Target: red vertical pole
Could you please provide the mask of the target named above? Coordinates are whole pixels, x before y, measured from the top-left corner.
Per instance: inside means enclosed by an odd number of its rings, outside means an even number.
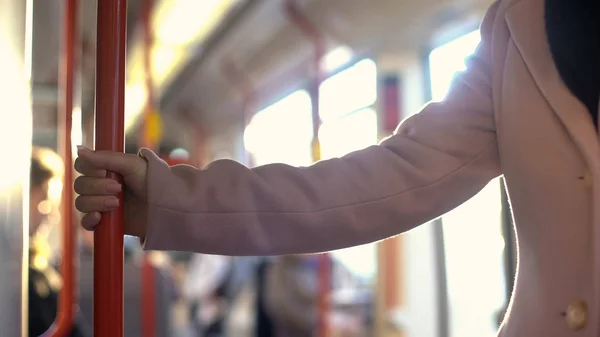
[[[329,297],[332,284],[332,272],[333,266],[330,254],[327,253],[319,255],[318,273],[319,281],[319,297],[318,310],[319,314],[318,325],[318,336],[323,337],[329,336],[328,323],[328,316],[330,309]],[[322,81],[322,73],[320,65],[324,48],[322,39],[315,43],[315,77],[313,91],[314,98],[313,105],[313,132],[315,133],[313,137],[313,146],[314,156],[317,160],[321,160],[320,144],[318,137],[318,132],[321,123],[320,116],[320,85]]]
[[[180,115],[182,116],[183,122],[190,126],[191,126],[191,131],[193,134],[193,145],[190,156],[185,164],[187,164],[199,168],[203,168],[203,160],[205,156],[206,147],[205,144],[205,134],[203,128],[195,125],[196,122],[193,116],[194,112],[193,108],[187,107],[182,109]],[[174,160],[170,159],[166,162],[171,166],[178,164],[182,164],[180,161],[179,163],[172,161]]]
[[[248,125],[252,116],[256,112],[253,111],[255,102],[255,90],[252,81],[248,75],[239,68],[230,60],[223,61],[221,69],[226,79],[238,90],[239,90],[242,96],[242,118],[244,126]],[[252,156],[246,149],[244,153],[245,157],[245,165],[251,167],[254,165]]]
[[[321,65],[321,61],[325,52],[325,42],[323,34],[313,25],[309,21],[299,10],[294,0],[288,0],[286,4],[286,10],[290,18],[306,36],[310,38],[313,43],[314,51],[314,80],[311,87],[312,105],[313,141],[313,161],[321,160],[321,152],[319,138],[319,130],[321,125],[320,112],[320,86],[323,80],[323,74]],[[330,311],[329,296],[332,283],[332,260],[329,254],[319,254],[318,273],[318,288],[319,290],[318,303],[317,337],[325,337],[329,336],[328,317]]]
[[[103,150],[124,152],[124,107],[127,0],[102,0],[98,2],[97,19],[96,100],[96,150]],[[117,210],[103,214],[101,221],[94,233],[94,337],[123,337],[123,206],[123,195],[118,196],[122,204]],[[123,178],[109,171],[108,177],[121,181]]]
[[[332,272],[333,266],[330,254],[326,253],[319,255],[318,272],[319,297],[318,308],[319,315],[318,320],[318,337],[324,337],[329,336],[328,321],[328,315],[330,311],[329,297],[332,284]],[[324,44],[323,38],[315,38],[314,45],[315,45],[314,66],[315,78],[313,82],[313,102],[312,106],[313,136],[313,156],[316,161],[321,159],[320,141],[317,135],[321,125],[320,112],[320,86],[322,82],[322,75],[321,62],[324,52]]]
[[[71,187],[73,180],[73,174],[72,167],[73,163],[71,137],[74,88],[75,78],[75,56],[76,38],[78,30],[78,0],[64,0],[64,23],[63,32],[64,36],[61,68],[62,110],[60,134],[61,139],[60,143],[65,167],[61,206],[61,213],[63,218],[62,237],[62,259],[60,269],[63,282],[59,297],[59,305],[55,322],[43,336],[62,337],[69,335],[73,326],[76,289],[75,264],[75,232],[73,226],[73,191]]]

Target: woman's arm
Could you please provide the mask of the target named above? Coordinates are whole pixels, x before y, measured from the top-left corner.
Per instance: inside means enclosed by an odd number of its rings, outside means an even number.
[[[233,161],[217,161],[202,171],[185,165],[170,167],[150,151],[142,150],[141,155],[148,159],[148,217],[145,248],[159,250],[187,250],[211,254],[234,255],[267,255],[320,252],[376,241],[401,233],[444,214],[469,199],[500,173],[491,92],[490,57],[491,26],[495,16],[497,3],[488,13],[482,25],[482,43],[473,57],[467,63],[469,69],[456,78],[445,101],[428,105],[419,113],[402,123],[394,135],[380,144],[338,159],[326,160],[306,168],[298,168],[280,164],[268,165],[251,169]]]

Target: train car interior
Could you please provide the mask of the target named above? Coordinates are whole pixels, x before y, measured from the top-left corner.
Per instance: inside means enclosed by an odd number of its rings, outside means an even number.
[[[110,87],[124,77],[123,151],[134,154],[145,146],[171,165],[190,165],[201,169],[218,159],[234,160],[251,168],[276,163],[305,167],[374,145],[392,134],[398,125],[430,101],[443,101],[455,75],[465,69],[465,61],[480,43],[479,25],[492,0],[107,0],[0,0],[0,94],[3,102],[0,125],[5,165],[0,180],[0,208],[3,220],[0,229],[0,325],[4,336],[108,336],[94,303],[100,299],[98,265],[111,263],[97,253],[100,233],[88,232],[79,227],[81,215],[73,207],[73,164],[79,145],[98,149],[100,132],[113,124],[99,129],[100,105]],[[122,336],[219,336],[242,337],[324,336],[431,337],[496,336],[515,283],[515,234],[502,178],[497,178],[462,206],[407,233],[379,242],[313,255],[271,256],[223,256],[182,252],[144,251],[137,237],[124,236],[123,241],[122,304],[114,313],[123,313]],[[124,73],[107,71],[107,58],[119,59],[110,44],[122,43],[126,47]],[[126,19],[126,35],[112,37],[116,27]]]

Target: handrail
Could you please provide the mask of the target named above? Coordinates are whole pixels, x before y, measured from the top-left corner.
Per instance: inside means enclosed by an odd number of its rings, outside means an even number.
[[[151,20],[154,0],[143,0],[142,5],[142,27],[144,38],[144,57],[145,79],[147,98],[144,113],[144,118],[140,134],[141,146],[153,149],[156,144],[151,144],[147,126],[148,119],[152,111],[154,103],[154,85],[152,67],[152,50],[154,39]],[[147,253],[144,253],[142,258],[141,275],[142,273],[141,284],[141,321],[140,319],[142,336],[147,337],[154,337],[156,334],[156,300],[155,269]]]
[[[120,152],[124,152],[124,100],[125,78],[127,0],[101,0],[97,5],[96,99],[96,150],[106,150]],[[123,329],[123,192],[119,196],[120,205],[115,211],[104,213],[99,224],[94,231],[94,337],[123,337]],[[122,177],[108,171],[107,176],[122,182]]]
[[[61,63],[61,85],[63,90],[61,128],[60,137],[65,170],[64,171],[61,210],[63,220],[62,233],[62,257],[60,270],[63,283],[59,295],[57,315],[52,325],[42,336],[59,337],[66,337],[71,331],[74,324],[76,297],[75,250],[75,232],[73,218],[73,190],[71,186],[73,182],[73,160],[71,138],[73,102],[75,79],[75,58],[76,36],[78,32],[78,0],[64,0],[63,52]]]
[[[288,0],[285,5],[285,9],[291,21],[312,41],[314,49],[314,79],[311,90],[312,102],[312,117],[313,129],[312,152],[314,162],[321,160],[321,152],[319,139],[318,135],[321,124],[320,111],[320,87],[323,80],[323,72],[321,64],[325,51],[325,41],[324,34],[306,18],[306,16],[298,9],[296,0]],[[329,295],[332,282],[332,262],[329,254],[320,254],[318,262],[318,287],[319,291],[318,302],[317,336],[321,337],[325,337],[329,335],[328,322],[328,314],[330,310]]]

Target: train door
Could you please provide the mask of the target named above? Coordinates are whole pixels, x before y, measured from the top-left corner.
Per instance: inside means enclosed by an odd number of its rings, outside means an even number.
[[[0,84],[0,97],[3,105],[0,111],[0,145],[2,149],[2,173],[0,177],[0,255],[2,259],[0,266],[0,324],[3,336],[21,336],[26,334],[25,325],[21,324],[22,318],[26,317],[27,263],[27,254],[22,254],[27,248],[29,213],[29,177],[32,131],[32,119],[29,86],[30,65],[27,59],[31,51],[24,46],[29,44],[31,12],[31,1],[15,0],[0,0]]]
[[[274,163],[283,163],[291,165],[305,166],[312,164],[311,151],[312,130],[311,115],[311,99],[308,92],[303,89],[292,93],[255,114],[246,128],[244,134],[244,141],[245,147],[252,157],[253,164],[257,166]]]
[[[441,218],[442,228],[443,261],[441,265],[446,276],[445,289],[441,292],[446,295],[447,313],[448,337],[471,336],[496,336],[499,318],[507,302],[505,263],[504,259],[505,239],[503,233],[502,196],[500,179],[495,179],[473,198],[461,206]],[[428,57],[432,99],[436,101],[443,100],[456,73],[465,69],[465,58],[472,54],[480,41],[480,31],[476,30],[432,50]]]

